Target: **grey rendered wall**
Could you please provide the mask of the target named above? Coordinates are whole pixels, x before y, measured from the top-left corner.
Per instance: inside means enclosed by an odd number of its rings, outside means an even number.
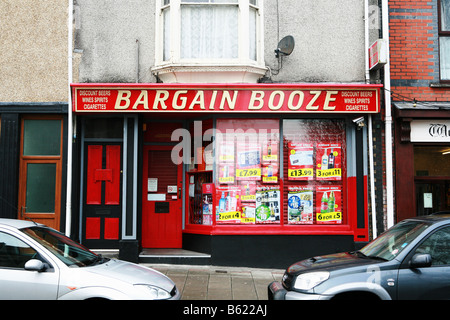
[[[364,82],[364,1],[360,0],[264,0],[264,10],[265,64],[272,70],[271,79],[275,82],[334,82],[341,83]],[[75,0],[75,49],[82,54],[79,69],[79,82],[136,82],[137,74],[137,39],[139,42],[139,82],[156,82],[155,78],[151,75],[150,68],[154,65],[155,35],[155,0]],[[280,39],[287,35],[291,35],[295,38],[296,46],[291,56],[283,58],[282,64],[283,68],[279,71],[279,64],[274,52]]]
[[[75,11],[75,51],[81,53],[78,82],[93,82],[130,83],[137,82],[137,67],[139,63],[139,82],[156,82],[149,70],[154,65],[155,29],[155,0],[74,0]],[[139,62],[138,61],[138,53],[137,46],[139,46]]]
[[[265,0],[265,57],[266,65],[276,71],[279,67],[274,52],[280,39],[290,34],[295,38],[296,46],[294,52],[288,57],[283,59],[282,69],[279,74],[272,77],[272,81],[287,82],[364,82],[364,1],[358,0]]]

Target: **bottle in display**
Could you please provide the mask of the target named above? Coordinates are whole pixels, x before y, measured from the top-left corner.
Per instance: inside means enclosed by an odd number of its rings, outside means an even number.
[[[328,211],[329,206],[327,192],[324,192],[321,200],[321,213],[327,213]]]
[[[332,190],[328,199],[328,211],[331,212],[335,212],[335,196],[333,191]]]
[[[225,194],[223,191],[220,199],[219,202],[219,212],[225,212],[226,205],[226,201]]]
[[[330,169],[334,168],[335,161],[335,157],[333,151],[333,149],[331,149],[331,151],[328,157],[328,169]]]
[[[327,170],[328,168],[328,157],[327,150],[326,148],[322,157],[321,164],[321,169],[323,170]]]

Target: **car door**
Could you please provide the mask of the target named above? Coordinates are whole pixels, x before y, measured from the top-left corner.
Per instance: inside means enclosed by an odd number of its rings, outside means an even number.
[[[52,265],[40,255],[38,251],[31,246],[22,239],[4,230],[0,230],[0,300],[17,300],[30,299],[35,300],[44,299],[57,299],[59,278],[59,270]],[[38,259],[48,264],[49,268],[45,271],[41,272],[24,270],[25,263],[31,259]]]
[[[419,245],[408,257],[404,267],[399,270],[398,283],[398,299],[418,299],[422,300],[429,299],[450,299],[450,225],[439,229],[434,232]],[[416,268],[408,268],[408,262],[414,254],[430,254],[432,259],[432,263],[430,267]]]

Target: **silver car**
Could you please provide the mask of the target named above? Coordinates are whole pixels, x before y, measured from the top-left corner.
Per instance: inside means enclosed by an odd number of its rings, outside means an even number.
[[[180,294],[175,285],[169,278],[155,270],[135,264],[119,260],[103,258],[62,234],[44,225],[28,221],[9,219],[0,219],[0,299],[58,299],[62,300],[99,299],[117,299],[121,300],[136,299],[165,300],[171,299],[176,300],[180,299]]]

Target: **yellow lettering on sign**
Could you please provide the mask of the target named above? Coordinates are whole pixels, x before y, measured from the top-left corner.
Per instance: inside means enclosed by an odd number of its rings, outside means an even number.
[[[158,105],[161,105],[162,110],[166,110],[167,108],[167,104],[166,106],[165,102],[169,97],[169,92],[165,90],[157,90],[153,106],[153,110],[158,110]]]
[[[324,222],[335,221],[339,221],[339,223],[342,219],[342,213],[340,212],[330,212],[328,213],[317,213],[316,217],[317,221]]]
[[[334,168],[325,170],[317,169],[316,172],[318,178],[331,177],[340,177],[341,175],[341,168]]]
[[[295,111],[300,109],[303,104],[304,100],[304,95],[303,91],[295,91],[293,92],[292,92],[288,100],[288,108],[291,110]],[[294,99],[297,95],[299,98],[297,99],[299,99],[296,105],[294,105]]]
[[[330,96],[335,95],[339,93],[336,91],[327,91],[327,92],[324,104],[323,110],[326,110],[331,111],[335,110],[336,106],[329,106],[329,103],[333,101],[336,101],[336,98],[333,98]]]
[[[180,95],[185,94],[189,91],[185,90],[178,90],[180,91],[176,91],[174,95],[172,107],[176,110],[184,110],[186,106],[187,100],[188,99],[184,96],[180,97]],[[181,101],[181,104],[178,104],[179,101]]]
[[[307,168],[309,169],[288,169],[288,177],[294,178],[299,177],[312,177],[313,175],[313,169],[311,168]]]
[[[130,103],[131,91],[127,90],[118,90],[118,94],[115,106],[116,111],[117,110],[127,110],[130,105]],[[126,103],[122,105],[122,102],[124,102]]]
[[[320,95],[322,91],[310,91],[310,93],[315,95],[311,100],[306,107],[306,110],[318,110],[319,108],[319,106],[314,106],[315,101],[316,102]]]
[[[195,105],[199,105],[200,109],[204,110],[205,108],[204,93],[202,90],[198,90],[196,95],[189,107],[190,110],[193,110]]]
[[[252,169],[237,169],[236,172],[236,176],[239,177],[260,177],[261,175],[261,168],[256,168]]]
[[[269,109],[274,110],[274,111],[278,110],[283,106],[285,95],[283,91],[273,91],[269,99],[269,106],[268,104]],[[279,96],[279,100],[277,105],[274,105],[274,101],[276,96]]]
[[[132,108],[134,110],[136,110],[137,109],[139,105],[143,105],[144,109],[149,109],[148,104],[148,91],[146,90],[141,90],[141,92],[138,98]]]
[[[249,110],[259,110],[263,107],[264,103],[264,95],[265,95],[264,91],[252,91],[252,93],[249,104],[248,109]]]

